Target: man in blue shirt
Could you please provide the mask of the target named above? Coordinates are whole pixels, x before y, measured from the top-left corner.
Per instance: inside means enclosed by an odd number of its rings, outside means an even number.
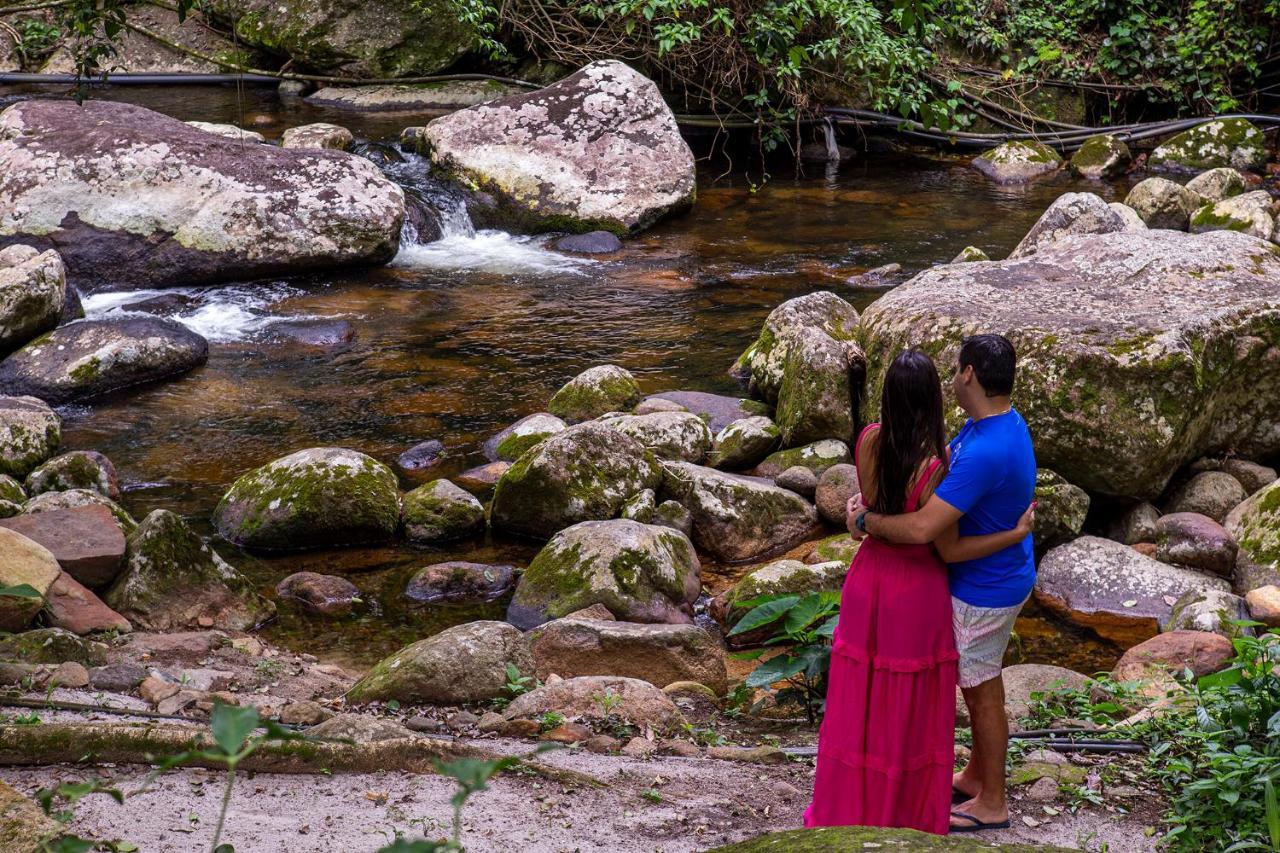
[[[1013,529],[1035,495],[1036,465],[1029,429],[1010,401],[1017,364],[1013,345],[1000,335],[979,335],[963,340],[953,381],[954,396],[970,418],[951,443],[948,473],[930,500],[917,512],[889,517],[867,512],[854,521],[859,530],[892,542],[922,544],[932,542],[957,522],[960,536],[980,535]],[[1004,776],[1008,737],[1001,663],[1018,613],[1034,587],[1036,570],[1031,536],[1020,543],[983,558],[949,565],[953,620],[959,654],[959,683],[972,720],[973,744],[970,762],[953,780],[954,789],[966,799],[952,811],[951,828],[954,833],[1009,826]]]

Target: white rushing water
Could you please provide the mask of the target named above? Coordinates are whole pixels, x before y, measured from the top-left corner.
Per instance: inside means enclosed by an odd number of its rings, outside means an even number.
[[[157,297],[173,297],[186,302],[175,311],[162,310],[158,313],[181,323],[212,342],[231,342],[251,339],[276,323],[312,319],[311,315],[274,315],[269,312],[273,305],[302,292],[285,284],[263,282],[258,284],[158,290],[143,290],[94,294],[83,298],[86,317],[92,319],[136,312],[135,305]]]

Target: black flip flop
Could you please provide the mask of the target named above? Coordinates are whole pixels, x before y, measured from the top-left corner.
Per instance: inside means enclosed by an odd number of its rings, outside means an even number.
[[[952,811],[951,815],[965,820],[972,821],[972,825],[966,826],[960,826],[950,825],[950,833],[967,833],[1008,828],[1012,825],[1009,819],[999,822],[985,823],[973,816],[969,814],[956,811]]]

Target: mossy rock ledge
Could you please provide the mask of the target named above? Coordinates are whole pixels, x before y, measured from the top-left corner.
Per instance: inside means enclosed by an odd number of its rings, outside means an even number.
[[[953,369],[962,338],[989,331],[1006,335],[1018,350],[1019,368],[1014,400],[1035,437],[1038,462],[1088,492],[1143,499],[1159,496],[1176,470],[1201,457],[1232,449],[1246,458],[1266,458],[1280,450],[1280,296],[1273,283],[1280,278],[1280,248],[1236,231],[1220,231],[1197,235],[1153,230],[1063,237],[1028,258],[979,264],[952,264],[929,269],[875,302],[862,317],[862,334],[871,367],[863,400],[863,420],[875,419],[885,372],[896,353],[915,345],[932,355],[944,375]],[[957,430],[962,423],[957,409],[949,427]]]
[[[509,622],[525,630],[595,604],[602,604],[619,620],[646,623],[692,623],[693,605],[701,589],[701,566],[691,542],[683,533],[664,526],[650,525],[627,519],[583,522],[560,532],[542,549],[522,575],[506,615]]]
[[[485,216],[507,227],[534,232],[561,231],[579,233],[605,229],[621,236],[646,228],[665,215],[692,206],[696,193],[694,157],[680,134],[675,118],[654,83],[620,61],[596,61],[546,88],[463,109],[430,122],[420,136],[437,166],[491,205]]]
[[[1159,170],[1189,172],[1200,172],[1214,168],[1227,167],[1243,170],[1261,171],[1265,165],[1267,156],[1264,134],[1247,119],[1228,118],[1210,121],[1175,136],[1158,146],[1148,158],[1148,167]]]
[[[238,478],[214,510],[213,521],[222,538],[247,548],[267,550],[297,550],[385,541],[395,534],[400,516],[400,501],[396,477],[388,467],[361,452],[340,448],[309,448],[283,457]]]
[[[830,827],[772,833],[739,843],[714,848],[710,853],[841,853],[845,851],[863,853],[869,849],[915,851],[950,851],[954,853],[978,853],[983,850],[1007,853],[1071,853],[1072,849],[1038,844],[999,844],[977,837],[935,835],[908,829],[895,829],[872,827]]]

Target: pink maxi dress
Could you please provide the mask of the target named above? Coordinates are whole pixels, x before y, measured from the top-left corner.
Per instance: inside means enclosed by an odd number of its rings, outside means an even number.
[[[938,834],[948,833],[954,753],[955,695],[958,659],[952,628],[952,610],[946,566],[930,545],[895,545],[868,536],[853,561],[842,590],[840,618],[834,634],[825,717],[821,727],[813,799],[804,816],[805,827],[852,825],[911,828]],[[936,460],[913,487],[905,511],[914,511],[927,484],[940,462]]]

